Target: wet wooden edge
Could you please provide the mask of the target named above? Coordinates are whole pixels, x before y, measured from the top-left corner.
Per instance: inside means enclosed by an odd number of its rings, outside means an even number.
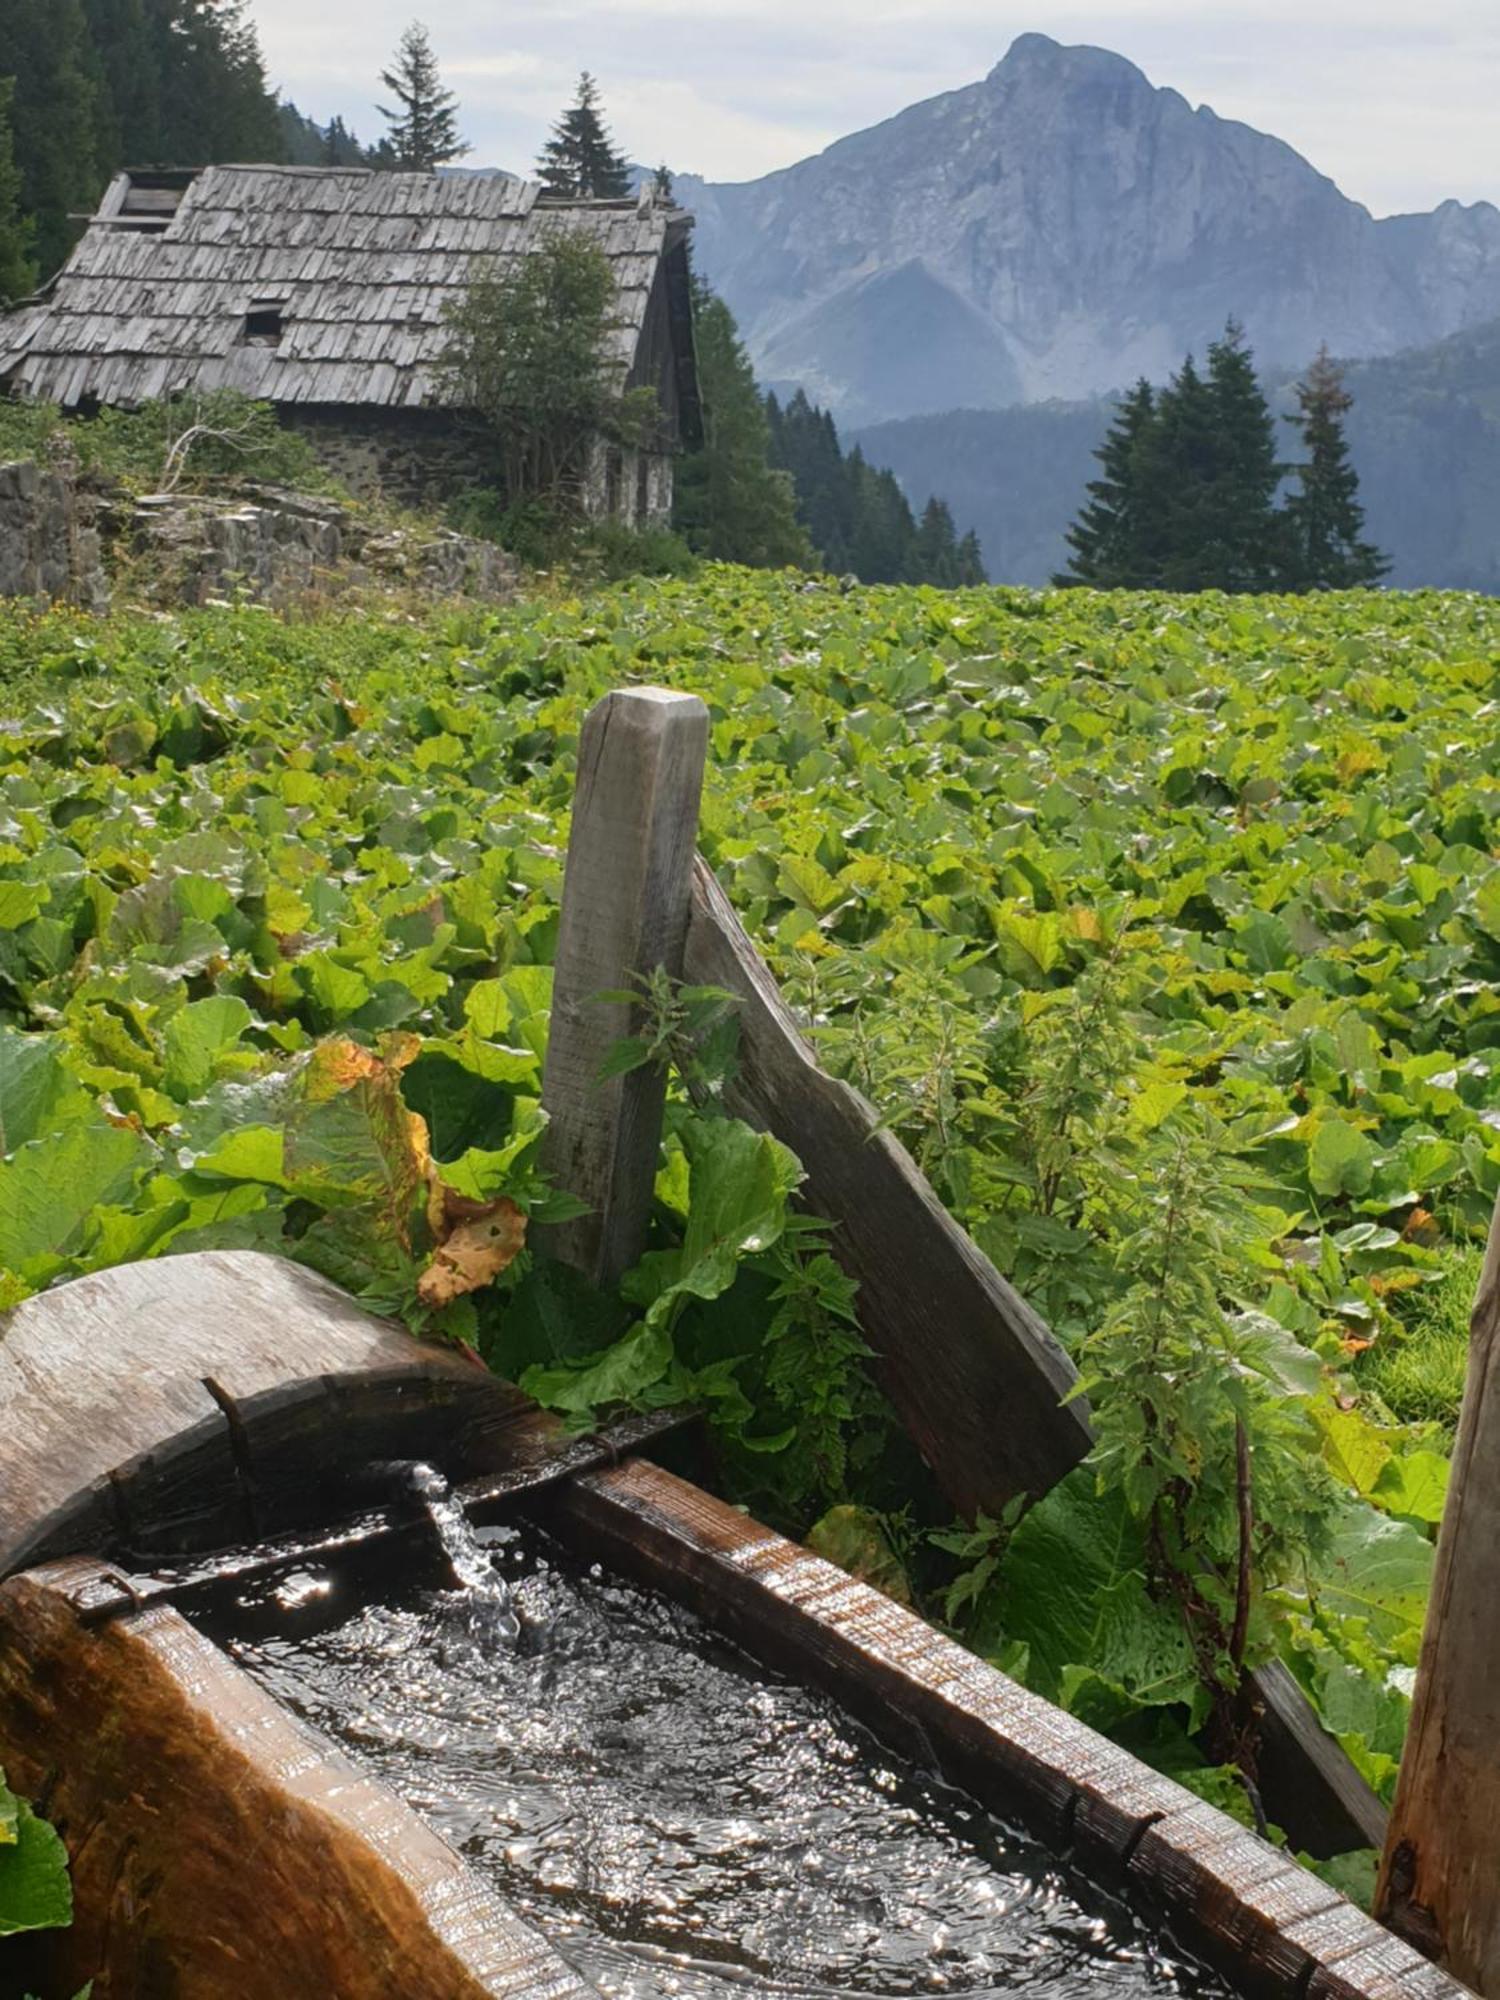
[[[91,1630],[76,1615],[100,1582],[97,1563],[72,1558],[0,1584],[0,1742],[13,1781],[52,1809],[88,1889],[73,1928],[29,1942],[50,1977],[97,1976],[97,1994],[151,2000],[165,1975],[183,2000],[229,1992],[289,1996],[335,1963],[345,1970],[326,1991],[374,2000],[398,1991],[413,2000],[592,2000],[594,1990],[389,1789],[363,1773],[312,1728],[295,1719],[174,1610],[161,1604]]]
[[[1467,1991],[1285,1854],[1056,1707],[1023,1689],[905,1609],[729,1506],[639,1458],[617,1468],[583,1475],[550,1494],[545,1515],[578,1547],[680,1599],[765,1661],[823,1688],[895,1746],[931,1764],[1003,1817],[1021,1821],[1046,1842],[1074,1855],[1085,1869],[1124,1879],[1135,1896],[1158,1909],[1174,1936],[1226,1972],[1242,1992],[1321,2000],[1455,2000]]]
[[[249,1541],[329,1517],[361,1463],[385,1453],[429,1457],[450,1477],[465,1478],[510,1461],[509,1431],[534,1406],[515,1389],[452,1350],[419,1342],[310,1271],[270,1255],[237,1252],[188,1255],[94,1273],[40,1295],[0,1318],[0,1574],[83,1549],[158,1557]]]

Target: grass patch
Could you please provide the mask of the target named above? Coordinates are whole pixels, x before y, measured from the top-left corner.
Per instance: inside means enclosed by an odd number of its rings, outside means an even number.
[[[1439,1282],[1412,1295],[1411,1310],[1365,1354],[1358,1371],[1362,1384],[1377,1395],[1402,1422],[1440,1425],[1451,1438],[1457,1424],[1465,1384],[1469,1339],[1469,1320],[1483,1264],[1483,1252],[1465,1246],[1452,1251]]]

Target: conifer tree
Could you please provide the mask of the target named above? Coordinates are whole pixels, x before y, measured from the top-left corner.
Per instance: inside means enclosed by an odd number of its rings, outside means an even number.
[[[694,550],[710,557],[758,567],[811,566],[812,548],[797,518],[791,476],[769,464],[770,428],[767,409],[761,402],[750,362],[729,309],[701,280],[694,280],[694,313],[699,383],[704,419],[704,444],[679,463],[676,495],[676,526]]]
[[[1141,516],[1139,446],[1155,416],[1156,400],[1151,384],[1142,378],[1124,399],[1096,455],[1101,475],[1087,485],[1088,500],[1066,537],[1071,553],[1067,569],[1054,578],[1060,586],[1086,586],[1103,589],[1130,587],[1137,582],[1141,566]]]
[[[1291,420],[1301,435],[1306,459],[1294,468],[1299,483],[1286,502],[1291,587],[1299,590],[1348,588],[1375,585],[1389,572],[1389,561],[1364,536],[1364,513],[1358,499],[1358,476],[1349,458],[1344,421],[1353,403],[1340,370],[1324,346],[1297,387],[1298,415]]]
[[[36,272],[29,256],[30,232],[21,210],[21,177],[14,158],[11,112],[14,84],[10,78],[0,78],[0,308],[28,294],[35,282]]]
[[[378,107],[389,128],[386,138],[391,164],[398,170],[430,172],[442,164],[460,158],[470,150],[459,134],[457,96],[444,87],[428,30],[419,22],[414,22],[403,32],[391,68],[381,73],[381,81],[397,100],[398,109]]]
[[[933,495],[927,503],[916,531],[913,554],[913,581],[952,588],[958,581],[958,553],[956,532],[951,511],[946,502]]]
[[[956,562],[957,574],[955,579],[958,587],[964,588],[981,586],[987,583],[988,577],[977,532],[970,528],[958,544]]]
[[[79,231],[73,213],[90,209],[101,188],[98,154],[99,93],[92,73],[92,53],[79,0],[5,0],[0,7],[0,75],[14,80],[11,119],[15,162],[20,174],[20,206],[34,228],[34,260],[45,277],[61,267]]]
[[[597,84],[587,71],[581,74],[576,102],[559,120],[538,161],[537,168],[546,194],[573,199],[624,199],[630,194],[629,169],[624,156],[613,146],[604,121]]]
[[[1203,535],[1203,566],[1221,590],[1258,591],[1278,588],[1285,576],[1284,524],[1277,516],[1274,503],[1286,469],[1278,459],[1273,416],[1258,381],[1242,327],[1231,318],[1222,337],[1209,348],[1208,383],[1212,405],[1215,458],[1198,518]]]

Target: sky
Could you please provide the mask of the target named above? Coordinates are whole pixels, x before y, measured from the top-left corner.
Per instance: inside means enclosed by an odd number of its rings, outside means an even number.
[[[416,5],[430,30],[447,79],[460,96],[472,163],[526,170],[583,67],[597,74],[616,139],[630,157],[719,180],[750,179],[799,159],[918,100],[980,79],[1017,34],[1030,30],[1110,48],[1132,59],[1156,82],[1286,140],[1377,215],[1429,207],[1446,198],[1500,200],[1500,4],[1495,0],[1106,0],[1091,6],[1032,0],[1020,8],[1002,0],[250,0],[274,83],[319,120],[338,113],[364,137],[380,132],[378,74]]]

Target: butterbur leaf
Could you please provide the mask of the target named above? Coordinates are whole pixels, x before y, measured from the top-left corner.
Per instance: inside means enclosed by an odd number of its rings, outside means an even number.
[[[1365,1135],[1344,1120],[1334,1117],[1324,1120],[1317,1129],[1308,1156],[1309,1181],[1315,1193],[1327,1197],[1360,1197],[1368,1191],[1374,1178],[1375,1152]]]
[[[1341,1409],[1329,1399],[1311,1404],[1310,1413],[1322,1436],[1324,1458],[1336,1478],[1363,1497],[1371,1494],[1392,1457],[1391,1447],[1371,1423],[1356,1411]]]
[[[0,1264],[23,1277],[52,1277],[56,1270],[38,1268],[66,1256],[77,1245],[95,1208],[121,1198],[135,1177],[154,1157],[153,1148],[137,1133],[99,1116],[68,1123],[46,1137],[29,1142],[0,1164]]]
[[[1318,1565],[1315,1595],[1325,1614],[1361,1621],[1378,1643],[1405,1664],[1415,1664],[1432,1575],[1434,1553],[1431,1543],[1410,1524],[1382,1515],[1366,1504],[1351,1501],[1340,1511],[1328,1557]]]
[[[435,1308],[450,1304],[454,1299],[487,1286],[512,1263],[525,1244],[527,1218],[509,1197],[503,1197],[456,1224],[440,1245],[418,1283],[418,1294],[424,1305]]]
[[[162,1037],[166,1055],[164,1077],[167,1089],[178,1099],[189,1099],[204,1090],[213,1079],[218,1058],[236,1045],[254,1018],[248,1005],[236,996],[218,995],[188,1004],[168,1021]]]
[[[1451,1465],[1448,1459],[1432,1451],[1418,1450],[1386,1461],[1369,1492],[1372,1501],[1391,1515],[1435,1526],[1441,1522],[1451,1474]]]
[[[1086,1664],[1141,1706],[1193,1704],[1200,1694],[1192,1653],[1177,1613],[1153,1600],[1146,1586],[1147,1557],[1143,1532],[1116,1493],[1097,1493],[1091,1467],[1070,1474],[1027,1514],[1014,1531],[1001,1568],[998,1590],[999,1618],[1004,1638],[1025,1640],[1030,1648],[1031,1686],[1058,1699],[1067,1669]]]
[[[72,1897],[66,1849],[54,1828],[35,1814],[29,1805],[9,1792],[0,1773],[0,1899],[0,1937],[36,1930],[66,1927],[72,1920]]]
[[[42,1137],[70,1117],[88,1115],[88,1095],[65,1068],[61,1036],[25,1033],[0,1027],[0,1157],[6,1156],[33,1140]]]
[[[632,1402],[663,1381],[672,1364],[671,1336],[665,1327],[642,1321],[589,1366],[579,1370],[532,1368],[523,1376],[520,1386],[544,1406],[581,1418],[612,1404]]]

